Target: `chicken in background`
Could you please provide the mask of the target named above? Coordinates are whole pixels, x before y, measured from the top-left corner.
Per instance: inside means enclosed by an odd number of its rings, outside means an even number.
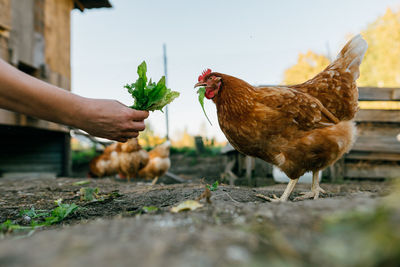
[[[169,141],[157,146],[152,150],[148,152],[142,149],[136,138],[133,138],[124,143],[115,143],[106,147],[103,153],[95,158],[90,163],[90,173],[96,177],[101,177],[119,174],[121,178],[126,178],[129,182],[131,178],[143,178],[147,180],[153,179],[152,184],[155,184],[159,178],[167,172],[171,164],[169,157],[170,149],[171,145]]]
[[[171,165],[171,162],[169,157],[171,144],[168,140],[162,144],[157,146],[149,152],[149,161],[147,165],[139,171],[138,176],[145,179],[153,179],[152,184],[154,184],[157,182],[158,178],[162,176],[167,172]]]
[[[126,142],[121,144],[121,150],[118,154],[119,166],[118,170],[119,170],[120,175],[130,181],[131,178],[136,178],[140,169],[144,168],[148,164],[149,160],[149,156],[147,152],[139,145],[137,138],[132,138]]]
[[[93,177],[100,177],[114,175],[118,173],[119,163],[118,153],[121,151],[121,143],[113,143],[105,148],[102,154],[92,159],[89,166],[90,170],[89,176]]]
[[[209,69],[199,76],[198,82],[194,87],[205,86],[205,97],[212,100],[216,105],[220,127],[230,143],[239,151],[244,154],[260,158],[279,167],[291,180],[280,198],[261,197],[273,202],[287,201],[300,176],[309,171],[313,171],[313,179],[311,191],[295,199],[318,198],[320,193],[325,191],[319,186],[318,176],[319,172],[336,161],[351,148],[355,138],[356,129],[353,120],[358,108],[358,89],[355,83],[359,76],[359,67],[367,48],[367,42],[358,34],[346,44],[339,54],[334,62],[329,65],[318,75],[302,84],[291,86],[267,87],[254,87],[242,80],[225,74],[213,72]]]

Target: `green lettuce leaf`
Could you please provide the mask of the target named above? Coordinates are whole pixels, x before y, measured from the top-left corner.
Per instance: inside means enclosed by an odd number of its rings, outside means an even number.
[[[205,87],[200,87],[197,92],[199,94],[198,99],[204,113],[207,119],[210,124],[211,126],[212,124],[206,113],[204,106],[204,102],[205,94],[206,90]]]
[[[166,87],[165,80],[165,76],[162,76],[158,83],[153,82],[151,78],[148,82],[148,79],[146,75],[147,69],[148,68],[144,60],[138,67],[137,70],[139,77],[135,83],[129,84],[124,86],[132,96],[134,100],[134,105],[131,106],[131,108],[139,110],[144,110],[153,111],[158,110],[162,111],[163,107],[172,102],[176,98],[181,94]]]

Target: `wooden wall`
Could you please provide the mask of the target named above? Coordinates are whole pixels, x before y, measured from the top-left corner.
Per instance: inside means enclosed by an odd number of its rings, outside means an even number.
[[[71,91],[70,50],[70,15],[71,11],[74,7],[74,0],[0,0],[0,57],[26,73],[65,89]],[[0,109],[0,124],[36,127],[44,129],[57,130],[66,132],[67,128],[56,124],[28,117],[24,115]]]
[[[0,0],[0,58],[5,59],[3,60],[9,61],[9,54],[8,45],[9,33],[11,26],[11,17],[10,0]]]
[[[71,80],[70,45],[70,15],[71,11],[74,7],[74,0],[46,0],[44,6],[45,22],[44,33],[46,46],[45,55],[45,60],[50,72],[48,81],[70,91],[71,87],[70,78]]]

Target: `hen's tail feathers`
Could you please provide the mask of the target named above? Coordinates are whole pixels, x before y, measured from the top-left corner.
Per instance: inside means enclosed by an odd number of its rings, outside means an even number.
[[[335,61],[331,65],[331,67],[341,69],[352,74],[354,81],[358,79],[360,75],[359,67],[366,51],[368,47],[367,43],[359,33],[349,41],[343,48],[338,55]]]

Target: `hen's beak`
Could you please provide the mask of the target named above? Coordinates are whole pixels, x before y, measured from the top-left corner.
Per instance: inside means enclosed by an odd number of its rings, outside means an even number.
[[[195,88],[201,86],[206,86],[208,85],[204,82],[199,82],[195,84],[194,87]]]

